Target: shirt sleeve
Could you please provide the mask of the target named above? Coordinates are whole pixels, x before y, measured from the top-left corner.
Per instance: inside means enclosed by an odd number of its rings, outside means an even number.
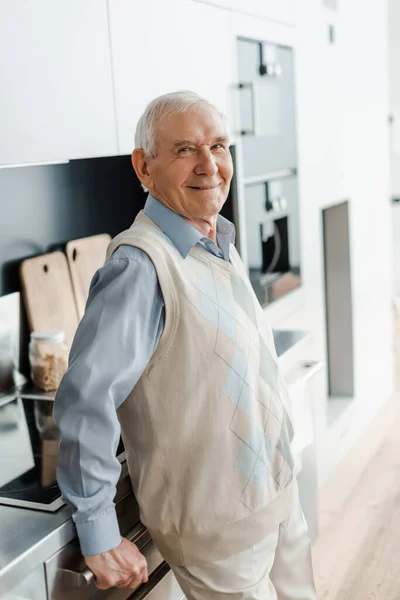
[[[75,509],[73,515],[83,555],[99,554],[120,545],[121,537],[113,500],[121,469],[116,453],[120,435],[120,428],[116,410],[128,396],[143,372],[158,343],[164,324],[164,303],[154,266],[147,254],[138,248],[121,246],[112,257],[93,277],[84,315],[77,329],[70,352],[68,368],[57,391],[54,407],[54,418],[60,429],[61,435],[57,467],[57,479],[64,498]]]

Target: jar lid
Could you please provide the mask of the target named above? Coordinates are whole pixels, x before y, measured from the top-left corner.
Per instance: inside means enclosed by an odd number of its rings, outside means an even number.
[[[65,338],[64,332],[60,330],[50,330],[46,331],[35,331],[31,332],[30,337],[31,340],[40,341],[52,342],[59,343],[63,343]]]

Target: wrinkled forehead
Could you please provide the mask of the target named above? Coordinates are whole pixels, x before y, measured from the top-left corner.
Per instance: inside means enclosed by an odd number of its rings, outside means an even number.
[[[160,118],[156,132],[156,145],[159,150],[167,149],[182,139],[197,145],[211,143],[217,139],[228,138],[225,120],[215,108],[206,104],[200,104],[173,115],[166,115]]]

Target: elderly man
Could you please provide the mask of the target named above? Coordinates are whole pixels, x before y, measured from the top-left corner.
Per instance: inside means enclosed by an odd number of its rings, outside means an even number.
[[[193,92],[178,92],[159,97],[147,107],[138,124],[132,162],[143,187],[150,192],[145,206],[130,228],[110,243],[105,265],[94,275],[86,308],[71,349],[70,363],[55,400],[55,417],[61,431],[58,470],[58,480],[65,499],[75,507],[74,518],[83,554],[99,588],[136,586],[148,579],[146,561],[134,544],[120,536],[113,500],[121,467],[114,455],[122,431],[133,489],[139,505],[141,517],[166,561],[170,564],[188,600],[202,600],[218,598],[316,600],[308,530],[299,501],[290,442],[293,436],[287,391],[277,359],[271,330],[234,245],[234,226],[218,214],[227,197],[233,170],[224,117],[208,102]]]

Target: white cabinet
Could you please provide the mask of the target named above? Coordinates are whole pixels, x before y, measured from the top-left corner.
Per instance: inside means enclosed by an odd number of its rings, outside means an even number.
[[[291,24],[295,22],[295,0],[231,0],[233,10],[242,11],[253,15],[263,17],[272,20],[280,21]]]
[[[233,62],[236,58],[234,41],[231,32],[231,15],[229,11],[188,0],[181,0],[134,2],[130,0],[109,0],[111,42],[115,87],[119,150],[121,154],[130,153],[134,147],[134,134],[137,122],[147,104],[158,95],[182,89],[190,89],[206,97],[229,115],[232,95],[231,89]]]
[[[206,1],[215,6],[216,5],[236,11],[245,13],[249,15],[258,16],[271,20],[278,21],[289,24],[295,24],[295,0],[197,0],[202,2]]]
[[[38,0],[32,3],[25,0],[0,0],[0,53],[2,58],[0,69],[0,164],[18,163],[110,155],[117,153],[106,0]]]
[[[400,202],[393,202],[392,207],[392,247],[393,281],[393,294],[396,305],[400,313]]]
[[[208,3],[214,6],[223,7],[221,8],[231,9],[232,7],[232,0],[195,0],[195,1]]]
[[[312,542],[318,538],[318,470],[321,448],[320,436],[325,427],[326,422],[324,388],[325,371],[323,363],[319,361],[301,361],[290,370],[285,377],[289,389],[291,405],[291,416],[295,433],[292,442],[292,450],[294,457],[301,505],[308,525]]]

